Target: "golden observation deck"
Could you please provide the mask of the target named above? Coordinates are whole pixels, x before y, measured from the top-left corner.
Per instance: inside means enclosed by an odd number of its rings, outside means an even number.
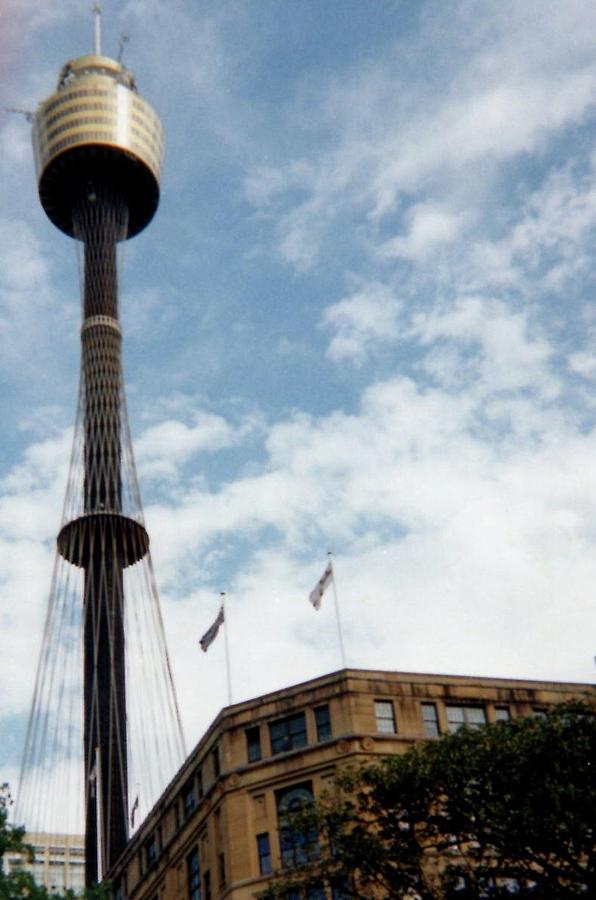
[[[75,236],[72,218],[72,202],[73,190],[78,193],[81,178],[87,180],[90,190],[104,169],[109,174],[109,182],[120,192],[129,211],[127,237],[132,237],[147,225],[157,208],[164,151],[164,134],[161,122],[151,106],[139,96],[133,74],[120,63],[107,56],[91,54],[67,62],[60,73],[57,90],[39,106],[33,121],[33,142],[40,200],[51,221],[69,236]]]

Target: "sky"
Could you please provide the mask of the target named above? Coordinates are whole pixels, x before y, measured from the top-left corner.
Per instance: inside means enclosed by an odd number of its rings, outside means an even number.
[[[220,591],[226,591],[232,698],[236,702],[342,667],[332,591],[316,613],[307,600],[332,550],[347,665],[372,669],[593,682],[596,567],[596,154],[595,146],[596,8],[591,0],[222,0],[104,0],[103,50],[116,56],[121,33],[130,35],[123,60],[135,73],[141,93],[162,116],[168,142],[160,205],[152,224],[125,246],[121,296],[126,386],[136,459],[177,691],[189,748],[228,701],[224,642],[220,636],[205,655],[196,642],[217,615]],[[38,198],[26,117],[0,110],[0,405],[0,780],[16,781],[61,516],[78,386],[80,299],[75,247],[45,219]],[[91,4],[80,0],[4,0],[0,17],[0,106],[31,110],[54,90],[61,64],[92,49]]]

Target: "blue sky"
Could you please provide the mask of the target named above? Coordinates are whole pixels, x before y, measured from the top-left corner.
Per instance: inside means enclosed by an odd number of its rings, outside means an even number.
[[[124,58],[164,122],[168,145],[160,208],[150,228],[125,246],[121,297],[128,402],[143,497],[187,739],[194,742],[227,699],[222,640],[204,655],[195,643],[217,612],[219,591],[227,590],[233,690],[235,701],[340,667],[331,597],[316,614],[306,600],[333,549],[349,665],[372,668],[593,681],[596,565],[596,335],[595,274],[596,202],[594,4],[580,1],[408,2],[381,0],[254,0],[250,2],[104,1],[104,52],[116,54],[120,32],[131,34]],[[0,573],[2,644],[0,663],[2,775],[13,781],[32,684],[63,498],[77,392],[80,306],[75,248],[44,216],[37,201],[28,123],[21,116],[0,115],[0,312],[3,440],[0,445]],[[0,33],[1,104],[32,109],[54,89],[61,63],[91,49],[90,4],[71,0],[5,0]]]

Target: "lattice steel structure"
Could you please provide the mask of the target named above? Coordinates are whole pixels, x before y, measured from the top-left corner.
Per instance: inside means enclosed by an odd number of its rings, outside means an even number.
[[[68,668],[64,660],[77,657],[68,649],[79,627],[83,646],[83,744],[86,883],[96,883],[118,858],[128,840],[129,818],[128,724],[132,716],[130,696],[127,716],[127,674],[136,664],[139,690],[151,691],[146,710],[135,726],[149,729],[143,752],[159,756],[164,777],[173,773],[184,757],[184,746],[167,653],[131,447],[123,387],[118,299],[117,244],[137,234],[150,222],[157,207],[163,152],[163,129],[155,112],[139,95],[132,74],[120,63],[101,54],[97,40],[94,53],[68,62],[61,71],[56,92],[40,105],[33,121],[33,140],[41,203],[51,222],[83,246],[81,360],[79,407],[63,523],[57,542],[58,554],[25,753],[19,800],[23,815],[32,815],[31,804],[49,771],[49,733],[58,749],[65,743],[63,724],[51,722],[65,714],[64,695],[72,695],[68,715],[76,717],[77,697],[76,676],[67,684],[62,675]],[[126,660],[130,642],[133,662]]]

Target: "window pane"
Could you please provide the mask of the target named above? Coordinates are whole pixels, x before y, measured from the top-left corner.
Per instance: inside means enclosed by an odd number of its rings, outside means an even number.
[[[219,750],[219,746],[216,745],[211,754],[212,758],[214,778],[218,778],[220,774],[220,765]]]
[[[195,807],[196,799],[194,781],[191,780],[185,787],[183,790],[183,804],[185,817],[189,816],[193,811]]]
[[[189,900],[201,900],[200,879],[200,868],[198,847],[187,857],[187,866],[188,886]]]
[[[245,730],[247,745],[247,754],[248,762],[253,762],[261,759],[261,752],[260,731],[260,727],[253,727]]]
[[[145,849],[146,863],[147,867],[152,866],[155,862],[157,858],[157,848],[155,838],[154,836],[151,836],[145,844]]]
[[[270,874],[272,870],[271,861],[270,842],[268,833],[257,835],[257,847],[259,862],[259,868],[260,874]]]
[[[307,743],[305,713],[300,713],[293,716],[285,718],[269,724],[271,747],[272,754],[275,754],[306,746]]]
[[[465,707],[466,715],[466,723],[471,726],[478,727],[484,725],[486,722],[486,717],[484,708],[480,707]]]
[[[317,734],[317,740],[321,741],[329,739],[332,735],[329,708],[328,706],[317,707],[314,711]]]
[[[469,727],[476,728],[483,726],[486,722],[485,712],[483,707],[458,706],[448,705],[446,707],[449,729],[453,734],[461,729],[465,724]]]
[[[449,731],[454,733],[460,730],[465,723],[465,717],[463,707],[447,706],[446,709]]]
[[[495,715],[496,721],[510,721],[510,712],[508,707],[495,707]]]
[[[421,703],[423,715],[424,729],[426,736],[431,737],[435,737],[439,736],[439,726],[436,705],[433,703]]]
[[[326,896],[324,888],[321,886],[317,886],[311,888],[307,890],[306,896],[306,900],[326,900]]]
[[[303,716],[289,719],[289,733],[294,736],[301,734],[304,730],[304,724],[302,720]]]
[[[382,733],[396,733],[395,716],[394,717],[393,705],[391,701],[375,701],[375,709],[377,730]]]

